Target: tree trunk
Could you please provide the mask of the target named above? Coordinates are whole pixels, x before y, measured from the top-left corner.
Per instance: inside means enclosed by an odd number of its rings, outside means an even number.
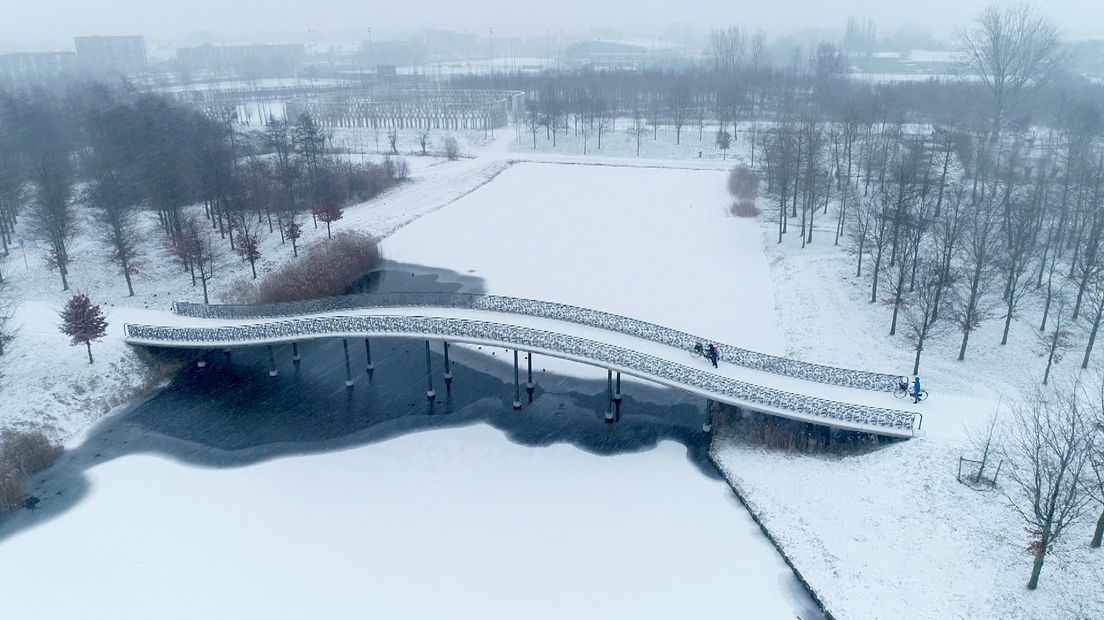
[[[1104,538],[1104,510],[1102,510],[1101,514],[1096,524],[1090,547],[1093,548],[1101,548],[1102,538]]]
[[[1043,542],[1039,553],[1035,557],[1030,577],[1026,587],[1030,590],[1035,590],[1037,587],[1041,571],[1045,558],[1045,554],[1048,544],[1046,532],[1044,532]]]
[[[90,342],[91,341],[85,341],[89,362],[91,364],[93,364],[93,356],[91,351]]]
[[[1007,310],[1001,343],[999,344],[1003,345],[1007,344],[1009,330],[1013,312],[1013,303],[1012,298],[1010,295],[1007,305]]]

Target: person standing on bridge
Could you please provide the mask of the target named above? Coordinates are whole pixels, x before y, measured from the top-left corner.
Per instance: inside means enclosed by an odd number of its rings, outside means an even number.
[[[709,358],[714,368],[718,368],[718,350],[716,346],[711,342],[708,347]]]

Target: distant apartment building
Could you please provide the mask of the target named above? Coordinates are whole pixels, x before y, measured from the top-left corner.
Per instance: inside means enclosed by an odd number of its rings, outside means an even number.
[[[147,66],[147,55],[145,42],[143,36],[83,36],[74,38],[77,59],[81,68],[94,75],[109,75],[114,74],[135,75],[144,71]]]
[[[291,75],[306,58],[305,46],[301,44],[261,44],[257,45],[227,45],[223,46],[205,45],[177,49],[177,60],[182,70],[193,72],[208,72],[274,76]]]
[[[75,73],[78,67],[76,54],[72,52],[18,52],[14,53],[0,54],[0,84],[19,84],[50,79]]]

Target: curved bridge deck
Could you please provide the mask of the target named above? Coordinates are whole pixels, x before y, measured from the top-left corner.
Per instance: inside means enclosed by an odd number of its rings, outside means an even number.
[[[890,395],[897,376],[824,366],[757,353],[729,345],[718,345],[722,360],[715,370],[708,361],[690,354],[693,344],[708,339],[629,318],[560,304],[496,296],[432,294],[360,295],[298,303],[249,306],[174,304],[175,314],[157,313],[155,325],[126,325],[126,341],[134,345],[199,349],[262,345],[323,339],[379,336],[416,338],[518,349],[597,366],[684,390],[722,402],[793,419],[840,428],[899,437],[912,437],[919,425],[918,413],[896,409],[906,404]]]

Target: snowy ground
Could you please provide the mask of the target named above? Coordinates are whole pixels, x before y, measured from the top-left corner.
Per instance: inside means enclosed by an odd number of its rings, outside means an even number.
[[[283,618],[364,616],[418,618],[672,618],[690,613],[715,617],[737,607],[756,618],[793,618],[802,596],[791,573],[722,483],[705,477],[687,462],[683,446],[667,441],[649,452],[602,458],[566,445],[536,448],[513,444],[497,430],[482,425],[414,434],[351,450],[270,461],[240,469],[201,469],[150,456],[123,457],[89,470],[93,492],[61,517],[4,542],[0,568],[6,607],[40,618]]]
[[[912,440],[863,456],[842,458],[799,456],[744,446],[719,423],[713,449],[716,459],[836,618],[886,619],[919,618],[1083,619],[1100,618],[1104,605],[1104,563],[1099,552],[1087,548],[1092,529],[1084,527],[1072,531],[1070,539],[1045,562],[1039,591],[1029,593],[1024,586],[1032,566],[1022,522],[999,493],[973,490],[955,480],[959,446],[934,440]]]
[[[866,284],[853,280],[854,259],[831,245],[831,232],[819,228],[814,244],[802,252],[790,239],[781,247],[772,244],[770,224],[727,217],[723,175],[717,172],[625,168],[639,163],[670,168],[726,167],[728,162],[698,160],[695,150],[662,151],[635,158],[635,141],[582,157],[581,143],[531,151],[531,144],[500,132],[494,143],[477,151],[472,159],[417,168],[415,182],[349,211],[339,225],[390,235],[383,247],[392,258],[441,266],[485,278],[488,292],[542,298],[627,314],[767,352],[791,354],[812,361],[891,372],[911,369],[911,352],[902,338],[887,337],[889,314],[883,306],[865,304]],[[975,336],[967,362],[953,363],[954,335],[945,336],[928,347],[923,371],[932,397],[925,405],[927,438],[842,460],[784,456],[746,448],[722,436],[716,442],[717,457],[804,574],[839,618],[1052,617],[1104,617],[1101,556],[1083,551],[1089,535],[1071,535],[1068,548],[1047,563],[1039,591],[1028,594],[1021,588],[1030,568],[1026,536],[998,495],[974,493],[954,481],[957,456],[964,454],[963,425],[976,425],[1021,378],[1041,375],[1042,365],[1031,351],[1032,315],[1014,323],[1011,344],[999,347],[999,322],[990,319]],[[0,424],[27,424],[48,410],[57,417],[53,433],[67,437],[103,413],[62,386],[67,374],[83,369],[83,352],[32,334],[48,332],[48,309],[57,309],[65,297],[54,292],[56,275],[32,259],[32,270],[20,276],[21,263],[6,265],[22,307],[25,325],[6,363]],[[167,271],[142,274],[136,300],[122,298],[118,277],[102,271],[102,258],[85,245],[81,266],[74,266],[74,287],[92,290],[108,303],[164,308],[171,297],[199,298],[180,275]],[[104,368],[128,359],[128,352],[109,339],[97,348]],[[277,240],[269,238],[264,268],[283,258]],[[594,377],[596,370],[567,364],[555,371]],[[596,167],[539,163],[507,165],[507,160],[604,164]],[[229,288],[230,276],[216,282],[216,299]],[[117,387],[134,387],[134,377],[122,377]],[[20,385],[19,399],[7,398],[13,385]],[[50,349],[51,361],[32,353]],[[108,467],[99,483],[107,493]],[[139,473],[122,472],[124,482]],[[95,496],[77,510],[96,504]],[[248,268],[234,265],[239,276]]]

